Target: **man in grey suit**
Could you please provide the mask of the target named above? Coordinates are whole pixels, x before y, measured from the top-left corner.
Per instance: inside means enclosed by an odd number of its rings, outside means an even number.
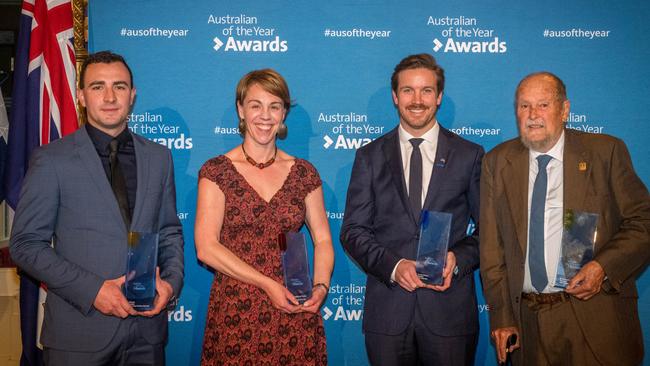
[[[106,50],[89,56],[82,67],[77,98],[86,109],[87,124],[69,135],[34,151],[24,183],[16,212],[10,245],[11,257],[26,273],[43,282],[48,290],[41,339],[46,365],[164,365],[164,344],[167,334],[167,306],[180,292],[183,282],[183,240],[182,229],[176,213],[174,175],[170,151],[128,131],[127,118],[136,94],[130,69],[122,57]],[[125,280],[128,231],[159,233],[156,297],[152,311],[136,312],[125,298],[121,288]]]

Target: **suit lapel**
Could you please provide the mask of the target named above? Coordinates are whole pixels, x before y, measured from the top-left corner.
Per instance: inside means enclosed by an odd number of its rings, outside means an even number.
[[[97,190],[105,202],[106,206],[112,212],[117,220],[122,223],[123,221],[118,204],[108,180],[100,159],[94,145],[87,132],[85,127],[81,127],[75,137],[75,152],[82,163],[87,170],[89,176],[97,188]],[[124,227],[123,223],[120,227]]]
[[[142,208],[144,204],[145,194],[149,176],[149,168],[150,164],[149,159],[149,154],[145,153],[147,148],[142,137],[131,133],[133,139],[136,158],[137,180],[136,199],[131,227],[135,227],[140,220],[140,216],[142,215]]]
[[[529,151],[522,144],[518,144],[506,157],[508,163],[504,168],[503,175],[505,190],[518,239],[522,253],[526,253],[528,224],[528,197],[529,175]]]
[[[432,169],[431,175],[423,208],[428,209],[434,207],[432,204],[437,194],[438,189],[439,191],[440,184],[443,180],[445,175],[445,169],[449,161],[451,151],[451,137],[448,133],[447,130],[440,126],[434,163]]]
[[[578,209],[583,207],[585,197],[588,185],[588,179],[591,173],[592,165],[591,157],[575,134],[571,131],[567,129],[565,132],[565,138],[563,170],[563,182],[564,208]]]
[[[405,210],[410,216],[413,221],[417,223],[417,221],[414,217],[409,203],[408,198],[405,180],[403,172],[401,156],[401,151],[399,143],[398,131],[397,128],[392,131],[392,136],[386,139],[386,143],[382,147],[385,159],[391,173],[391,178],[397,190]]]

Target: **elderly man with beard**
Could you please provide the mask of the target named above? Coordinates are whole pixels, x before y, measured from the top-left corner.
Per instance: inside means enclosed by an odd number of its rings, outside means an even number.
[[[584,133],[564,128],[570,106],[564,83],[556,76],[546,71],[527,75],[518,85],[515,97],[515,108],[520,137],[498,145],[484,158],[481,181],[481,272],[485,295],[490,308],[491,334],[495,342],[499,361],[505,361],[507,352],[512,352],[514,365],[639,365],[643,358],[643,343],[637,308],[636,276],[646,268],[650,254],[650,199],[647,189],[634,171],[628,150],[621,140],[605,135]],[[570,280],[565,289],[556,285],[557,268],[562,265],[560,257],[566,214],[579,212],[598,214],[593,260],[585,264]],[[519,335],[516,343],[508,348],[506,340],[514,334]]]

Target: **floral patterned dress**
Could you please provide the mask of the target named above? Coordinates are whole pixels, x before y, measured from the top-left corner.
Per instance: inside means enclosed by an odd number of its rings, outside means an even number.
[[[201,365],[327,365],[325,334],[320,314],[303,313],[287,314],[274,308],[266,293],[258,287],[244,283],[217,272],[211,290],[205,330]],[[199,178],[206,178],[218,185],[225,195],[224,219],[221,231],[221,243],[241,259],[265,275],[283,284],[283,276],[278,237],[280,233],[299,230],[305,219],[305,197],[322,184],[315,168],[307,160],[296,159],[283,185],[269,202],[265,201],[248,183],[227,157],[222,155],[207,161],[200,170]]]

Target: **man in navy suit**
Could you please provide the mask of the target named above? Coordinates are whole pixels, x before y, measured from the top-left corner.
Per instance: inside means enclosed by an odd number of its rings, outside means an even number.
[[[480,146],[465,140],[442,127],[435,118],[442,99],[444,84],[444,71],[430,54],[419,54],[406,57],[396,66],[391,80],[393,100],[400,118],[398,127],[357,151],[348,190],[345,214],[340,238],[344,248],[368,275],[364,308],[363,328],[368,356],[372,365],[473,365],[478,332],[477,306],[473,273],[479,266],[478,230],[468,236],[468,225],[472,219],[478,229],[479,205],[479,182],[481,162],[484,151]],[[452,214],[448,251],[441,285],[423,284],[416,272],[415,260],[418,248],[421,209]]]
[[[164,345],[167,335],[167,306],[180,292],[183,282],[183,235],[176,211],[173,165],[169,149],[129,132],[127,116],[132,106],[136,93],[130,68],[121,56],[104,51],[89,56],[82,66],[77,97],[86,110],[87,124],[71,134],[34,151],[24,183],[16,212],[10,245],[11,257],[25,272],[44,283],[48,288],[41,342],[44,346],[44,362],[49,365],[164,365]],[[159,240],[156,296],[153,309],[145,312],[136,312],[123,295],[121,287],[125,280],[128,231],[159,233]]]

